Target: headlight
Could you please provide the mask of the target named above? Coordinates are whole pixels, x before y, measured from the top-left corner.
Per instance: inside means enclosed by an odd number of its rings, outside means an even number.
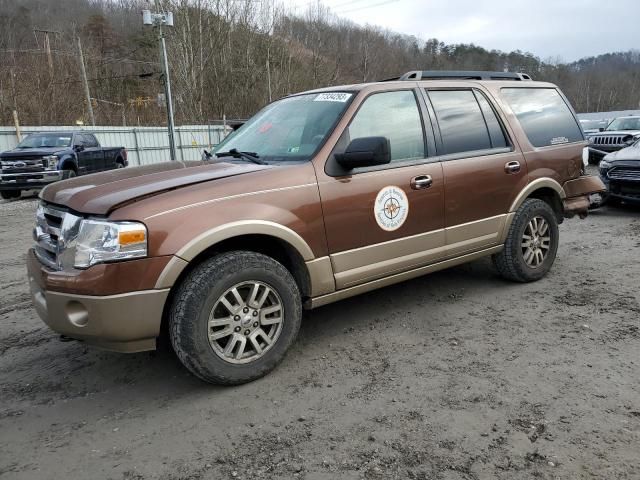
[[[48,170],[54,170],[57,168],[57,164],[59,159],[60,158],[54,155],[50,155],[52,156],[44,156],[42,159],[43,167]]]
[[[81,223],[76,243],[74,267],[79,268],[87,268],[94,264],[111,261],[122,260],[144,257],[147,255],[147,229],[143,224],[134,222],[112,222],[89,219],[84,219]]]
[[[611,164],[605,160],[601,160],[599,164],[599,168],[602,169],[609,169],[611,166]]]
[[[595,143],[594,142],[594,137],[587,137],[588,142],[591,144]]]

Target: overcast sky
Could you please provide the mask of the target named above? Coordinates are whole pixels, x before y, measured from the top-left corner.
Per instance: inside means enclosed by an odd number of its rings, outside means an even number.
[[[528,51],[544,59],[560,57],[562,61],[572,61],[587,56],[621,50],[640,49],[640,0],[320,0],[335,13],[360,24],[372,24],[425,39],[436,38],[447,43],[474,43],[488,49]],[[311,0],[283,0],[301,13],[307,8]]]

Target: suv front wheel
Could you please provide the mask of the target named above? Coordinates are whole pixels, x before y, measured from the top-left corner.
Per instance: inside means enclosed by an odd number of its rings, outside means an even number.
[[[176,293],[169,318],[171,343],[179,359],[194,374],[207,382],[232,385],[252,381],[268,373],[281,361],[298,334],[302,315],[301,296],[294,278],[284,266],[268,256],[248,251],[234,251],[218,255],[195,267],[184,280]]]
[[[501,276],[509,280],[521,282],[529,282],[538,280],[545,276],[552,266],[556,256],[559,238],[558,222],[555,213],[549,204],[539,199],[531,198],[526,200],[517,211],[511,224],[504,248],[500,253],[493,255],[493,262]]]

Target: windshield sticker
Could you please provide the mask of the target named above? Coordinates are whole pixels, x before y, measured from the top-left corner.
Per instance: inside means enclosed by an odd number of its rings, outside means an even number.
[[[555,145],[569,143],[569,139],[567,137],[561,136],[563,137],[558,137],[552,138],[550,143],[551,145]]]
[[[317,95],[314,101],[337,102],[343,103],[348,101],[352,94],[348,93],[336,92],[329,92],[323,93]]]
[[[407,218],[409,210],[409,201],[404,191],[400,188],[396,186],[387,186],[379,191],[375,200],[374,207],[374,216],[379,227],[386,231],[394,231],[401,227]]]

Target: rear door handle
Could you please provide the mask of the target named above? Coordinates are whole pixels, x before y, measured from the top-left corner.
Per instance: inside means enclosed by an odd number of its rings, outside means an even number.
[[[517,173],[521,170],[521,166],[519,162],[517,161],[511,161],[507,163],[506,163],[504,169],[505,167],[505,172],[509,174],[513,174]]]
[[[433,182],[431,175],[421,175],[412,178],[410,184],[411,188],[415,190],[430,188]]]

